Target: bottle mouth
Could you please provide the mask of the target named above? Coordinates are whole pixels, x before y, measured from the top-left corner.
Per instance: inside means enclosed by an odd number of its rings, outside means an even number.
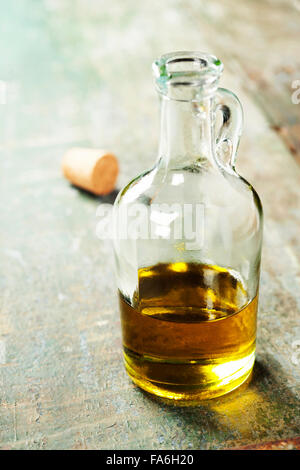
[[[184,51],[180,52],[176,52],[163,55],[158,59],[154,61],[152,66],[157,88],[159,93],[170,99],[175,99],[181,101],[199,101],[200,97],[211,94],[216,90],[221,75],[223,70],[223,65],[221,61],[214,56],[206,53],[190,51]]]

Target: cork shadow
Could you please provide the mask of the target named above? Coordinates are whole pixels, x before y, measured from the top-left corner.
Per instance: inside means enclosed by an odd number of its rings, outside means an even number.
[[[110,193],[102,196],[96,195],[84,189],[79,187],[72,184],[71,183],[71,187],[77,190],[82,197],[95,201],[99,203],[113,204],[119,192],[119,188],[114,190]]]

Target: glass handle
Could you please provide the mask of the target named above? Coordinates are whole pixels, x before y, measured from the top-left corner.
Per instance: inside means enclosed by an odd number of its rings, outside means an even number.
[[[216,94],[216,111],[221,111],[223,120],[216,139],[216,152],[219,160],[220,155],[222,165],[234,169],[235,165],[237,150],[243,126],[243,111],[242,106],[237,96],[228,90],[227,89],[219,88]]]

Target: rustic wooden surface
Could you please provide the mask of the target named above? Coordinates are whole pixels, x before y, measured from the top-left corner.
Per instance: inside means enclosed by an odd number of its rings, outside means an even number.
[[[179,0],[107,1],[78,0],[7,1],[1,8],[0,76],[1,220],[0,409],[0,447],[4,449],[223,449],[299,437],[300,305],[300,104],[292,104],[292,81],[300,78],[300,0],[205,1]],[[245,109],[245,128],[239,151],[239,170],[255,187],[261,196],[265,211],[265,231],[258,330],[258,355],[251,384],[229,395],[194,408],[175,407],[150,397],[135,387],[126,376],[122,363],[120,333],[110,245],[96,238],[96,208],[102,202],[113,202],[115,193],[101,200],[79,191],[62,178],[60,164],[63,151],[73,145],[103,146],[118,154],[121,166],[118,188],[151,164],[157,154],[158,103],[151,77],[151,61],[162,53],[185,49],[210,51],[221,58],[226,66],[222,84],[238,94]]]

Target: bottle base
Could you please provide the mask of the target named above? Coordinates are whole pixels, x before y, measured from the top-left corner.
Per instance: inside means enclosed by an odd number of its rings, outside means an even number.
[[[232,391],[242,385],[249,377],[252,371],[255,359],[255,350],[243,358],[222,362],[209,363],[199,360],[195,361],[171,363],[160,361],[156,361],[147,357],[138,356],[127,349],[124,351],[125,367],[129,376],[135,384],[147,392],[166,399],[183,403],[192,404],[224,395]],[[168,383],[157,379],[159,375],[169,378]],[[173,377],[178,380],[169,380]]]

